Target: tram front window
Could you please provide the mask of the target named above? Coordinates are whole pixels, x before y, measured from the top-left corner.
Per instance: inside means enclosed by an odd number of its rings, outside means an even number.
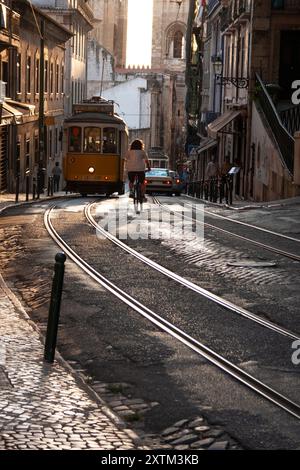
[[[103,153],[117,153],[117,130],[114,128],[104,128],[103,131]]]
[[[96,127],[89,127],[84,129],[84,152],[89,153],[100,153],[101,151],[101,129]]]
[[[81,128],[79,127],[71,127],[69,130],[69,152],[81,152]]]

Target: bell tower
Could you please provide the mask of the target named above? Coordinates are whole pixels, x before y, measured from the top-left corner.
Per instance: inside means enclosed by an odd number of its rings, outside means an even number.
[[[189,0],[153,0],[153,23],[152,46],[152,69],[163,71],[169,70],[176,71],[184,71],[185,67],[185,37],[188,14],[189,6]]]

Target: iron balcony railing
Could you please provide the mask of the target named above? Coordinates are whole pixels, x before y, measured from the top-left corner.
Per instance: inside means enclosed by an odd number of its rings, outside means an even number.
[[[295,141],[293,137],[284,126],[282,122],[271,98],[267,91],[267,90],[259,75],[256,73],[256,95],[258,99],[259,103],[271,129],[278,145],[283,162],[292,175],[293,174],[294,162],[294,149]]]
[[[282,123],[284,126],[292,136],[296,133],[294,132],[300,131],[300,105],[296,106],[294,106],[287,109],[281,112],[280,111],[280,116]]]

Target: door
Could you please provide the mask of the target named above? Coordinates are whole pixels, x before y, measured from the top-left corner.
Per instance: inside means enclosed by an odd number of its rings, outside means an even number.
[[[290,99],[292,94],[292,83],[296,80],[300,80],[300,31],[281,31],[280,63],[279,76],[279,84],[282,89],[281,96],[282,99]]]
[[[7,186],[8,180],[7,182],[8,174],[7,176],[8,170],[8,154],[7,137],[8,135],[7,130],[7,126],[0,126],[0,191],[5,191],[7,190]]]

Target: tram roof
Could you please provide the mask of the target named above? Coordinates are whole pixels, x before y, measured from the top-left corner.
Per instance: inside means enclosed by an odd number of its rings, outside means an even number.
[[[98,124],[104,123],[104,124],[108,123],[115,124],[122,124],[126,125],[125,121],[122,118],[115,115],[110,115],[102,113],[88,112],[84,112],[86,113],[80,113],[76,114],[65,120],[65,123],[81,122],[82,123],[87,122],[100,123]]]

